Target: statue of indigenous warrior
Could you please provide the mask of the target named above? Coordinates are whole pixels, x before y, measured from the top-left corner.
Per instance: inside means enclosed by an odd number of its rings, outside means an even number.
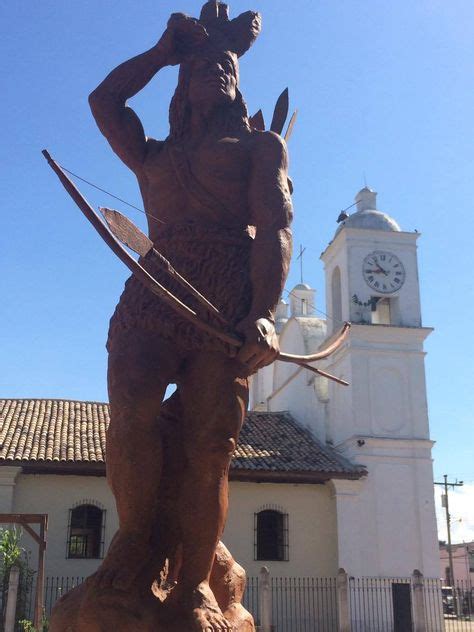
[[[109,353],[108,383],[111,420],[107,438],[107,477],[116,500],[120,527],[99,570],[81,587],[59,602],[52,619],[52,632],[189,631],[254,630],[251,616],[240,605],[243,572],[220,542],[228,507],[228,471],[248,402],[248,376],[274,360],[279,350],[272,317],[287,275],[291,254],[291,198],[288,184],[286,146],[279,134],[252,129],[240,90],[238,57],[245,53],[260,32],[260,14],[249,12],[229,21],[227,5],[212,0],[204,5],[199,20],[173,13],[161,38],[152,49],[116,67],[90,95],[91,109],[98,126],[115,152],[137,177],[148,217],[149,237],[157,248],[185,278],[219,309],[231,331],[239,333],[244,344],[237,350],[184,320],[133,276],[129,279],[111,321],[107,346]],[[180,64],[178,85],[170,106],[170,134],[163,142],[146,137],[139,118],[127,104],[162,68]],[[140,260],[142,266],[179,298],[198,312],[202,309],[177,283],[168,279],[151,252]],[[177,384],[176,393],[162,403],[169,384]],[[211,324],[222,325],[211,312],[201,316]]]

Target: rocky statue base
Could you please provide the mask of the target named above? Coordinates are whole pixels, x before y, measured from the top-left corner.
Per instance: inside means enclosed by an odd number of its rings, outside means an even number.
[[[169,632],[189,632],[195,628],[193,620],[183,618],[182,611],[181,602],[173,603],[173,588],[164,582],[160,585],[156,582],[147,590],[133,587],[128,590],[121,590],[99,586],[96,573],[59,600],[53,610],[49,628],[50,632]],[[233,632],[256,632],[252,615],[242,606],[241,602],[245,588],[245,571],[234,559],[223,544],[218,544],[210,584],[219,606]]]

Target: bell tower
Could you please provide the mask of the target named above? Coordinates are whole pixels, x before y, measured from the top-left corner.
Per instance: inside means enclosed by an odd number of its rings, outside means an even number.
[[[347,389],[329,382],[328,440],[351,461],[366,465],[368,472],[367,481],[358,491],[349,493],[334,482],[334,493],[338,507],[338,525],[358,524],[355,540],[348,532],[338,564],[354,570],[371,568],[374,575],[404,575],[410,567],[421,569],[426,576],[437,576],[437,541],[433,491],[433,481],[426,394],[423,343],[432,330],[422,326],[416,244],[419,234],[402,231],[394,219],[377,209],[375,191],[365,186],[356,196],[357,211],[343,220],[321,257],[325,267],[328,332],[336,333],[343,321],[350,320],[352,325],[347,342],[329,360],[324,369],[351,382]],[[370,561],[357,558],[361,550],[371,557]]]
[[[357,212],[345,219],[338,228],[334,238],[321,257],[325,265],[327,310],[329,318],[329,328],[333,331],[339,328],[341,321],[364,324],[378,324],[409,327],[421,327],[421,320],[416,245],[419,233],[402,232],[396,221],[376,208],[376,192],[365,186],[356,196]]]

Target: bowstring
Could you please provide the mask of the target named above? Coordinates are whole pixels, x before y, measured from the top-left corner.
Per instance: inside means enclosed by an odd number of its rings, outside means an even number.
[[[63,170],[75,178],[111,197],[132,208],[140,212],[162,224],[167,224],[163,220],[147,212],[141,208],[134,205],[121,198],[91,182],[82,177],[68,169],[62,165],[59,165]]]

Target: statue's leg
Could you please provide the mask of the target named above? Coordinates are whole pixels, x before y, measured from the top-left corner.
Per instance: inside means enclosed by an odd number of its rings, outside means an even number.
[[[155,584],[154,591],[162,601],[168,596],[175,586],[179,577],[182,560],[182,540],[180,529],[179,517],[176,511],[176,499],[180,497],[182,490],[181,480],[185,467],[181,397],[178,389],[161,407],[159,419],[163,450],[163,460],[166,466],[163,470],[160,483],[158,521],[160,525],[160,541],[166,540],[165,550],[168,556],[167,574],[162,576],[162,581]],[[254,632],[254,625],[252,615],[245,610],[241,602],[245,591],[246,577],[245,571],[234,559],[221,540],[217,545],[210,577],[210,587],[226,619],[232,623],[236,632]]]
[[[137,578],[145,566],[150,564],[152,541],[162,463],[162,448],[157,420],[166,387],[175,379],[180,359],[175,347],[165,340],[138,332],[132,332],[118,340],[113,340],[109,356],[108,383],[111,421],[107,434],[107,479],[115,497],[119,521],[119,529],[112,542],[106,557],[98,572],[97,579],[102,584],[111,585],[115,588],[128,588]]]
[[[183,426],[181,401],[179,388],[161,406],[159,422],[163,461],[166,465],[161,473],[156,522],[159,528],[158,535],[160,544],[167,553],[167,567],[166,577],[161,573],[162,584],[170,588],[174,585],[178,578],[181,561],[181,549],[182,549],[179,518],[177,510],[177,500],[181,493],[183,472],[185,468],[185,460],[183,442]]]
[[[233,625],[233,629],[237,632],[255,632],[255,627],[253,617],[244,607],[242,603],[246,585],[246,575],[245,571],[233,558],[230,552],[221,541],[217,547],[213,566],[210,579],[210,586],[226,619]]]
[[[159,627],[158,623],[161,617],[160,603],[151,590],[152,582],[157,578],[167,552],[156,545],[157,525],[160,512],[157,506],[162,478],[162,457],[167,441],[163,451],[158,415],[161,407],[164,416],[173,406],[169,400],[160,406],[167,383],[175,381],[179,355],[168,343],[132,332],[128,338],[112,340],[109,362],[109,393],[111,408],[111,419],[107,439],[107,477],[115,495],[119,518],[119,529],[99,570],[78,587],[71,591],[56,604],[51,617],[50,628],[52,632],[161,632],[168,627]]]
[[[248,399],[248,380],[238,377],[239,367],[236,361],[218,353],[200,352],[187,361],[180,379],[180,391],[183,414],[183,431],[186,462],[179,505],[182,542],[182,562],[177,593],[186,609],[192,611],[194,630],[213,630],[230,629],[230,625],[225,621],[209,586],[209,579],[217,544],[223,531],[228,509],[228,471],[245,413]]]

